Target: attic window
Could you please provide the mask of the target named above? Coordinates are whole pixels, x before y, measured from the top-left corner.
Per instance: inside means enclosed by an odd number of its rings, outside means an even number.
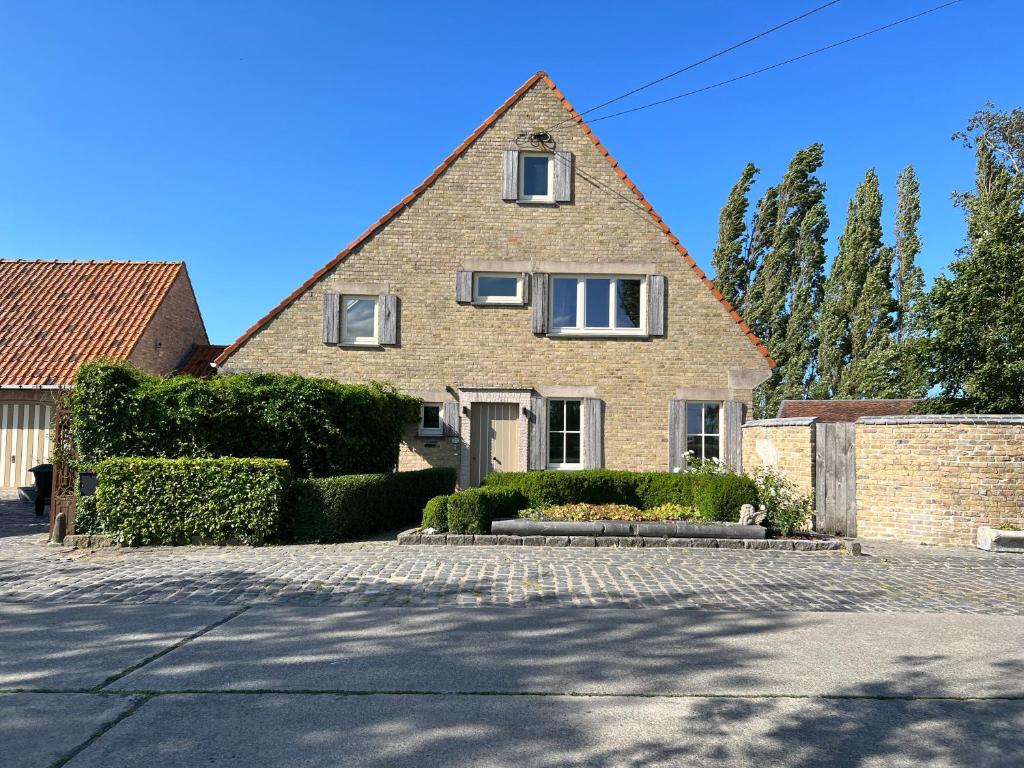
[[[553,189],[554,185],[553,158],[552,154],[540,153],[520,152],[519,185],[518,199],[522,202],[554,202]]]

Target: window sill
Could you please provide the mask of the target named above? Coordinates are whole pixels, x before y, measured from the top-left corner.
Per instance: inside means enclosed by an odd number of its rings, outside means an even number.
[[[552,465],[550,464],[545,467],[546,470],[553,471],[579,471],[583,469],[583,464],[570,464]]]
[[[435,440],[444,437],[443,431],[417,431],[416,436],[420,438],[431,440]]]
[[[342,348],[351,349],[381,349],[384,347],[377,342],[342,342],[337,345]]]
[[[524,199],[520,198],[515,201],[518,205],[551,206],[557,206],[558,202],[553,199]]]
[[[646,340],[651,338],[650,334],[645,331],[628,332],[620,331],[593,331],[567,330],[565,331],[549,331],[546,335],[551,338],[594,339],[623,339]]]

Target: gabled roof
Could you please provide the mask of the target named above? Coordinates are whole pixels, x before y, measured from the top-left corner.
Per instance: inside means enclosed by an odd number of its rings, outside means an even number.
[[[815,417],[822,422],[853,422],[862,417],[869,416],[893,416],[909,414],[914,405],[922,401],[918,399],[861,399],[857,400],[783,400],[778,411],[777,418]]]
[[[194,376],[200,378],[208,378],[214,374],[213,362],[220,353],[225,349],[227,345],[207,345],[194,345],[175,372],[177,374]]]
[[[55,261],[0,260],[0,386],[39,386],[70,385],[81,363],[100,357],[127,359],[177,278],[185,272],[185,265],[179,262]]]
[[[772,369],[777,366],[767,349],[701,269],[633,182],[546,73],[539,70],[472,133],[418,186],[362,234],[252,326],[218,356],[214,364],[221,364],[293,302],[415,200],[497,120],[537,83],[542,81],[558,97],[571,119],[579,125],[585,134],[611,165],[617,174],[632,192],[677,249],[684,261],[721,304],[767,362]]]

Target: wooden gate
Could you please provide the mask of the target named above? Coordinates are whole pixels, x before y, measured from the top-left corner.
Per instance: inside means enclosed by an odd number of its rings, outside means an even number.
[[[856,426],[852,423],[816,423],[815,428],[815,484],[816,530],[825,533],[852,537],[856,535],[856,476],[854,443]]]
[[[59,542],[63,538],[62,534],[73,534],[76,502],[75,485],[78,475],[76,470],[77,460],[77,453],[71,432],[71,412],[67,408],[65,403],[59,403],[53,425],[53,450],[52,454],[53,472],[53,480],[49,531],[51,539]],[[63,525],[58,525],[58,518],[63,515]]]

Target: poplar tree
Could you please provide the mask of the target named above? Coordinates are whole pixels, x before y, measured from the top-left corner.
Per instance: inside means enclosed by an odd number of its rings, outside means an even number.
[[[907,342],[920,328],[920,313],[924,292],[924,278],[922,270],[915,262],[923,247],[917,230],[921,213],[919,184],[913,166],[909,165],[899,173],[897,181],[897,205],[895,229],[895,263],[893,277],[895,297],[895,334],[898,345]]]
[[[726,203],[720,214],[718,240],[712,260],[715,271],[714,284],[734,308],[740,308],[749,285],[752,267],[748,250],[749,240],[746,219],[749,205],[748,195],[759,169],[752,163],[748,163],[730,193]]]

